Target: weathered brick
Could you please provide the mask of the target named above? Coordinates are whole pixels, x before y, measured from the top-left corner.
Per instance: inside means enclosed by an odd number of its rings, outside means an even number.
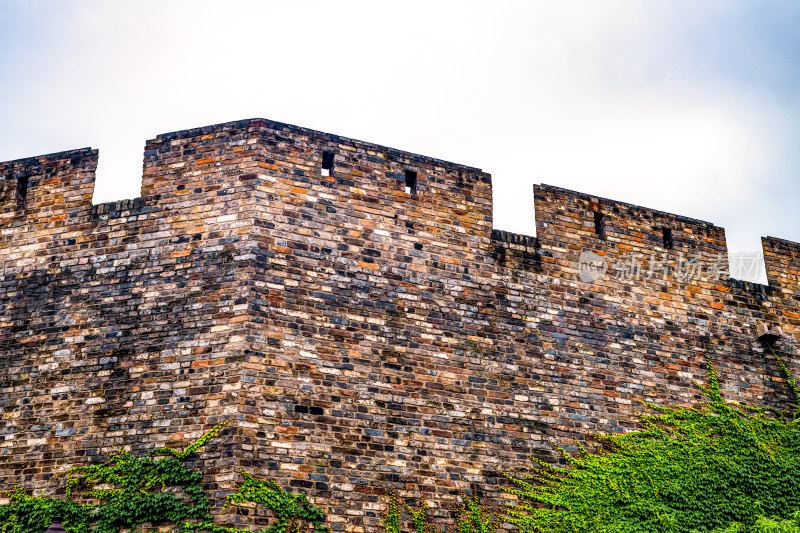
[[[337,516],[361,516],[357,529],[375,529],[380,497],[394,486],[410,496],[445,497],[478,483],[497,491],[499,469],[525,464],[527,455],[549,458],[553,442],[568,447],[588,432],[635,429],[640,400],[689,405],[701,399],[694,382],[705,380],[704,353],[718,363],[725,396],[750,404],[786,406],[789,390],[774,360],[754,333],[759,322],[780,327],[788,339],[777,343],[791,369],[798,371],[800,245],[774,238],[763,239],[769,286],[710,276],[681,280],[677,276],[624,279],[610,272],[593,282],[581,279],[580,253],[590,252],[612,264],[655,253],[676,265],[682,254],[706,262],[726,252],[724,231],[712,224],[544,185],[534,187],[537,237],[493,229],[491,178],[481,170],[258,118],[162,135],[147,142],[141,198],[91,206],[97,151],[85,149],[0,164],[0,407],[1,411],[0,483],[52,490],[52,474],[72,465],[101,460],[112,448],[124,446],[139,453],[158,445],[182,446],[219,421],[232,420],[224,435],[207,448],[210,486],[221,494],[233,485],[240,467],[306,493]],[[407,168],[418,174],[416,195],[402,191]],[[324,150],[335,152],[333,175],[321,176]],[[605,214],[602,236],[596,232],[594,212]],[[29,180],[24,203],[17,198],[18,183]],[[672,229],[670,248],[662,240],[662,228]]]

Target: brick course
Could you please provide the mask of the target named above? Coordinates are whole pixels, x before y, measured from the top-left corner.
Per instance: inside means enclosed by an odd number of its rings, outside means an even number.
[[[639,399],[688,405],[702,399],[693,382],[705,380],[704,353],[717,362],[726,397],[746,403],[786,407],[789,389],[755,329],[759,323],[780,327],[785,335],[776,345],[793,371],[800,373],[796,339],[800,334],[800,244],[769,237],[763,240],[769,286],[709,276],[684,280],[675,275],[623,280],[609,272],[594,282],[583,281],[578,266],[581,253],[591,252],[614,266],[654,253],[674,264],[686,256],[707,264],[726,252],[724,230],[709,223],[545,185],[535,185],[536,238],[493,229],[491,177],[482,170],[259,118],[161,135],[146,143],[141,198],[91,205],[97,152],[88,148],[0,164],[0,412],[3,418],[0,463],[1,485],[51,491],[55,472],[99,459],[119,445],[140,451],[159,445],[182,446],[219,421],[231,419],[230,428],[203,455],[211,489],[229,490],[242,468],[309,494],[316,503],[329,507],[335,527],[359,530],[377,525],[385,492],[394,486],[409,496],[444,499],[476,482],[494,491],[499,468],[525,465],[527,455],[550,457],[553,442],[568,446],[587,433],[635,428]],[[335,153],[330,177],[320,171],[323,151]],[[404,192],[406,170],[419,175],[415,194]],[[604,214],[604,234],[595,231],[595,212]],[[24,201],[16,190],[28,179]],[[671,247],[664,240],[663,227],[671,230]]]

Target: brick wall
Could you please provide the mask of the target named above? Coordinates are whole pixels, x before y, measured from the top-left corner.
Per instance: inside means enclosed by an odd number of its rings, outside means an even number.
[[[495,491],[498,468],[525,464],[527,455],[550,457],[553,442],[568,446],[589,431],[621,431],[635,427],[639,399],[690,405],[701,399],[693,382],[705,380],[704,353],[719,363],[723,390],[731,400],[784,407],[789,389],[756,333],[758,323],[781,327],[785,335],[777,346],[797,373],[799,244],[772,238],[763,240],[770,285],[761,286],[690,269],[716,263],[726,253],[724,231],[712,224],[544,185],[535,187],[537,238],[492,229],[491,177],[481,170],[310,130],[258,119],[160,135],[146,144],[141,198],[91,206],[97,152],[88,149],[0,164],[0,411],[3,421],[0,448],[0,483],[50,491],[52,475],[75,464],[96,461],[118,445],[141,451],[161,443],[180,447],[220,420],[232,420],[223,437],[204,452],[210,487],[231,488],[240,467],[309,494],[316,503],[329,507],[336,529],[363,530],[377,525],[387,489],[440,501],[476,483]],[[588,257],[607,269],[593,280],[578,265]],[[321,173],[323,152],[335,154],[331,175]],[[405,192],[406,172],[417,174],[416,192]]]

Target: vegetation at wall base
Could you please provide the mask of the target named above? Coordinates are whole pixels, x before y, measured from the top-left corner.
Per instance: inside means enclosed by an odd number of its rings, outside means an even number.
[[[759,517],[753,525],[748,527],[738,522],[734,522],[724,528],[715,528],[710,533],[800,533],[800,514],[794,513],[792,518],[786,519],[775,519]],[[693,530],[689,533],[697,533],[697,530]]]
[[[542,463],[530,476],[507,476],[513,485],[508,491],[519,497],[520,503],[507,509],[507,520],[524,533],[578,533],[585,532],[632,533],[766,531],[794,531],[796,527],[793,514],[800,511],[800,428],[797,407],[791,413],[724,402],[713,363],[707,361],[709,384],[699,386],[711,400],[695,408],[665,407],[648,403],[649,412],[642,414],[643,431],[614,435],[597,435],[593,437],[597,449],[573,454],[561,452],[569,468],[557,468]],[[798,401],[796,384],[777,353],[777,358]]]
[[[495,533],[502,525],[500,517],[494,508],[485,502],[481,502],[475,492],[470,498],[462,493],[460,497],[460,501],[456,506],[454,523],[447,524],[443,527],[437,525],[430,516],[428,503],[424,500],[421,501],[418,509],[413,508],[394,491],[390,493],[386,511],[383,516],[383,521],[385,533],[402,533],[402,509],[406,510],[415,533],[433,533],[439,531],[445,531],[451,533]]]
[[[625,434],[592,436],[593,449],[571,454],[561,450],[567,469],[539,463],[530,475],[505,476],[511,481],[506,490],[518,497],[519,503],[503,508],[501,513],[476,497],[463,495],[446,527],[432,521],[428,502],[423,499],[416,510],[394,492],[389,496],[383,522],[386,533],[400,533],[405,523],[416,533],[431,533],[444,530],[454,533],[494,533],[506,522],[524,533],[800,533],[800,391],[779,354],[774,354],[796,401],[792,411],[750,407],[723,400],[715,368],[708,359],[708,385],[698,385],[710,400],[694,408],[665,407],[650,403],[641,417],[644,430]],[[202,472],[189,468],[185,461],[222,430],[219,424],[182,451],[166,448],[154,449],[142,458],[119,450],[102,464],[75,467],[65,472],[65,498],[29,496],[20,486],[5,494],[11,502],[0,506],[0,533],[42,533],[57,515],[62,517],[64,526],[73,533],[117,533],[170,527],[178,533],[251,533],[247,530],[217,524],[211,513],[212,505],[202,489]],[[271,480],[261,480],[243,472],[243,483],[226,498],[225,506],[258,505],[267,509],[272,521],[261,533],[329,533],[324,512],[310,503],[305,495],[288,492]]]
[[[251,533],[244,530],[216,525],[211,514],[212,506],[201,485],[203,473],[186,467],[185,461],[220,432],[224,424],[220,423],[182,451],[166,448],[153,449],[145,457],[136,457],[124,451],[116,451],[102,464],[75,467],[66,472],[65,498],[29,496],[20,486],[5,494],[11,502],[0,506],[0,533],[41,533],[50,526],[54,516],[61,516],[63,526],[72,533],[119,533],[122,529],[134,533],[142,528],[163,530],[167,526],[180,533],[197,533],[201,531],[216,533]],[[324,512],[310,504],[305,495],[286,492],[271,480],[259,480],[245,473],[244,481],[236,491],[227,497],[226,505],[238,505],[250,502],[263,505],[271,511],[273,522],[263,533],[326,533]]]
[[[237,490],[226,498],[226,506],[231,504],[236,505],[247,503],[254,503],[263,505],[272,512],[273,522],[269,527],[263,530],[264,533],[298,533],[305,531],[316,533],[325,533],[330,530],[325,523],[326,517],[322,510],[312,505],[304,494],[297,494],[284,491],[278,484],[271,480],[263,480],[257,479],[243,471],[244,481]],[[203,522],[194,528],[199,531],[209,531],[213,533],[252,533],[246,530],[219,526],[210,522]]]

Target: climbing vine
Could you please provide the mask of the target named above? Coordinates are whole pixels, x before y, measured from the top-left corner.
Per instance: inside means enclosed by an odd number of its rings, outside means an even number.
[[[61,516],[63,525],[72,533],[118,533],[122,530],[137,531],[145,525],[161,530],[170,523],[178,533],[208,531],[219,533],[233,533],[243,531],[214,524],[210,503],[202,488],[202,472],[189,468],[184,462],[217,435],[225,424],[219,424],[181,451],[170,448],[153,449],[142,458],[121,450],[112,453],[105,463],[72,468],[65,473],[65,498],[29,496],[20,486],[5,494],[11,502],[0,506],[0,533],[42,533],[52,522],[54,516]],[[272,512],[273,522],[263,533],[304,532],[325,533],[327,529],[322,511],[310,504],[305,495],[285,492],[277,484],[244,474],[244,483],[226,499],[226,505],[250,502],[264,505]]]
[[[560,450],[567,468],[539,463],[530,474],[506,475],[511,485],[505,489],[518,497],[518,503],[497,511],[474,495],[462,495],[445,526],[433,522],[428,501],[423,499],[416,508],[391,492],[383,519],[385,533],[401,533],[405,524],[415,533],[433,533],[444,529],[452,533],[494,533],[505,523],[516,526],[521,533],[672,533],[800,533],[800,400],[798,385],[781,358],[774,354],[796,401],[792,412],[746,406],[724,400],[714,365],[707,359],[708,384],[698,385],[709,400],[693,408],[661,406],[645,402],[647,411],[641,415],[643,431],[590,437],[593,447],[574,454]],[[247,530],[218,524],[211,513],[212,504],[202,489],[203,473],[188,466],[186,462],[224,428],[219,424],[182,450],[161,447],[139,457],[119,449],[102,464],[75,467],[64,473],[64,497],[33,497],[18,486],[5,495],[11,502],[0,506],[0,533],[42,533],[58,515],[65,527],[73,533],[134,533],[146,529],[171,530],[177,533],[251,533]],[[286,491],[272,480],[256,478],[243,472],[241,485],[225,499],[225,506],[248,513],[252,503],[267,510],[271,521],[260,533],[329,533],[325,514],[303,495]]]
[[[145,523],[160,524],[170,522],[176,525],[179,532],[189,529],[192,522],[210,520],[211,504],[205,496],[201,485],[202,473],[187,467],[183,461],[220,432],[223,424],[214,427],[181,452],[167,447],[153,450],[143,457],[137,457],[123,450],[113,452],[105,463],[72,468],[65,473],[65,498],[45,497],[31,497],[20,486],[6,494],[11,503],[0,506],[0,533],[41,532],[50,525],[54,516],[61,516],[65,527],[73,533],[118,533],[122,528],[135,530]]]
[[[326,518],[322,510],[312,505],[304,494],[296,494],[285,491],[272,480],[263,480],[257,479],[243,472],[244,481],[235,492],[229,495],[226,500],[226,506],[231,504],[238,505],[249,502],[263,505],[272,512],[273,522],[263,533],[299,533],[303,532],[320,533],[327,533],[329,529],[325,522]],[[197,529],[209,531],[213,533],[251,533],[247,530],[219,526],[209,522],[198,525]]]
[[[797,385],[796,378],[791,373],[780,355],[770,348],[770,351],[775,358],[779,367],[786,378],[792,392],[794,401],[795,402],[793,407],[795,416],[800,415],[800,391]]]
[[[594,436],[596,449],[575,454],[562,453],[568,468],[540,465],[529,475],[507,476],[513,487],[507,490],[519,497],[519,503],[507,509],[507,519],[523,533],[600,532],[675,532],[794,531],[792,514],[800,510],[800,424],[792,416],[769,409],[752,408],[724,401],[714,366],[707,361],[709,383],[700,387],[711,400],[695,408],[664,407],[648,403],[649,412],[641,415],[645,430],[626,434]],[[794,383],[786,367],[782,365],[792,387]],[[764,529],[770,527],[791,527],[787,529]]]
[[[739,522],[733,522],[725,528],[715,528],[710,533],[800,533],[800,514],[794,512],[792,517],[787,519],[780,519],[759,517],[752,526],[748,527]],[[689,533],[697,533],[697,530],[693,530]]]
[[[414,509],[404,500],[400,499],[396,492],[392,491],[389,496],[387,509],[383,516],[383,522],[385,533],[401,533],[402,529],[401,512],[403,507],[408,514],[415,533],[432,533],[438,530],[448,531],[452,533],[494,533],[501,527],[501,521],[497,512],[485,502],[481,502],[474,492],[471,498],[462,493],[454,513],[454,524],[448,524],[443,527],[436,527],[429,513],[430,509],[428,504],[425,500],[421,501],[418,509]]]
[[[415,533],[431,533],[433,528],[429,513],[429,508],[428,503],[424,500],[421,501],[419,509],[413,509],[406,501],[399,498],[396,492],[392,491],[389,496],[389,501],[385,515],[384,513],[383,521],[386,533],[401,533],[401,505],[397,502],[399,500],[410,516],[414,529]]]
[[[458,533],[495,533],[502,525],[500,517],[494,508],[485,502],[479,501],[476,494],[471,498],[462,495],[462,504],[456,509],[455,523]]]

